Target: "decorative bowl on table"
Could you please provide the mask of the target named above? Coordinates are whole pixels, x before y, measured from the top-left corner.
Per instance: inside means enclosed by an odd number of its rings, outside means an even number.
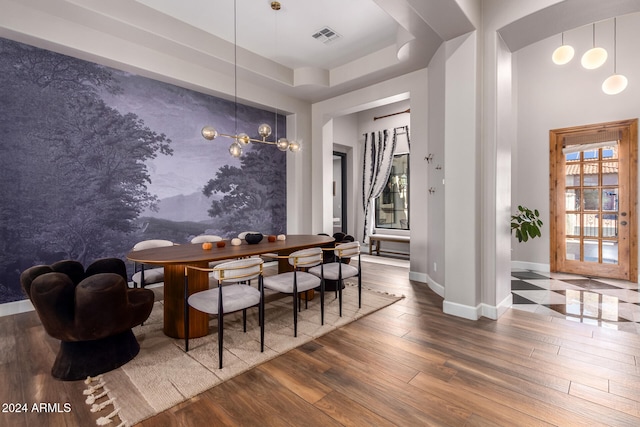
[[[245,236],[245,241],[249,244],[256,244],[263,240],[263,234],[259,233],[247,233]]]

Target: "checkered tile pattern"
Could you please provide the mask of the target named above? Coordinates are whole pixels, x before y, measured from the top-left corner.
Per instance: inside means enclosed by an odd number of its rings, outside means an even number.
[[[513,270],[511,286],[513,297],[513,308],[591,325],[640,334],[640,289],[638,284],[614,279],[592,278],[562,273],[544,273],[521,270]]]

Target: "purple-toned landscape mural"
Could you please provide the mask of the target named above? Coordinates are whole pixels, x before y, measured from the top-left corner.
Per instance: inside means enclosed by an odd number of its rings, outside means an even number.
[[[272,234],[286,233],[286,153],[264,144],[250,144],[238,160],[230,156],[227,150],[232,139],[224,138],[208,141],[200,136],[203,125],[212,124],[222,133],[244,132],[256,139],[259,123],[270,123],[276,138],[286,136],[284,116],[218,98],[96,64],[0,38],[0,303],[25,299],[19,284],[19,274],[30,265],[51,263],[61,259],[77,259],[85,265],[101,257],[124,257],[136,242],[157,237],[185,244],[195,235],[206,233],[230,237],[249,230]]]

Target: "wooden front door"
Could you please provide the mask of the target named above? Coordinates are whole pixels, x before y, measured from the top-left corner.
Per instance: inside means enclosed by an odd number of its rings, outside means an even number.
[[[573,273],[588,276],[605,277],[637,281],[637,169],[638,119],[561,129],[550,130],[550,209],[551,271]]]

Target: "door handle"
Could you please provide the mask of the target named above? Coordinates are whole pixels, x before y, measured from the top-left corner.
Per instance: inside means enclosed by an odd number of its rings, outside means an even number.
[[[625,226],[627,225],[627,222],[626,221],[622,221],[621,220],[620,225]]]

